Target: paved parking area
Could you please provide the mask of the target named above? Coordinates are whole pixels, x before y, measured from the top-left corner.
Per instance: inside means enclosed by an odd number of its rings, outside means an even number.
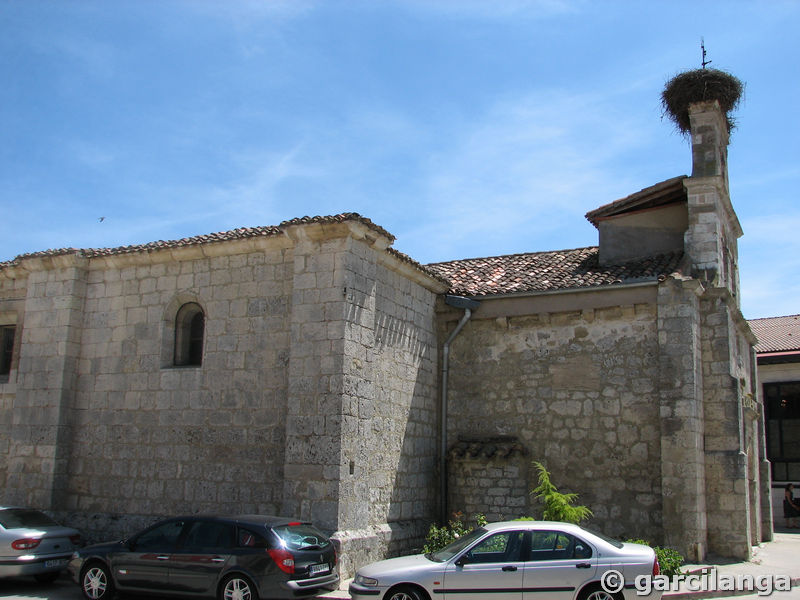
[[[11,600],[81,600],[82,596],[77,585],[70,580],[67,575],[63,575],[57,581],[51,584],[39,584],[32,578],[18,578],[0,579],[0,598]]]

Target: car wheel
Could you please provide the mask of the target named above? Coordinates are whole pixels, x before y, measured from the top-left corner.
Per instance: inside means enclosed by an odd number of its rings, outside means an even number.
[[[60,572],[51,572],[49,573],[45,573],[34,575],[35,580],[40,583],[47,584],[52,583],[56,581],[60,575]]]
[[[392,589],[384,596],[384,600],[427,600],[427,594],[416,588],[409,586],[401,586]]]
[[[623,596],[619,593],[615,594],[612,594],[602,589],[592,589],[582,596],[582,600],[623,600]]]
[[[107,568],[103,565],[99,563],[94,563],[89,565],[82,571],[81,580],[81,589],[85,598],[89,600],[107,600],[114,596],[114,585]]]
[[[219,600],[258,600],[258,595],[253,584],[245,577],[237,575],[232,575],[224,580],[220,588],[220,591],[218,596]]]

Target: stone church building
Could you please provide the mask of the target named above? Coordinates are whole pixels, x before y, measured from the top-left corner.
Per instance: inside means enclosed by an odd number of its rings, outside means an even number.
[[[422,264],[392,249],[393,235],[357,214],[295,219],[284,223],[174,241],[105,249],[62,249],[23,255],[0,265],[0,484],[0,502],[44,507],[96,539],[120,537],[163,516],[199,512],[286,514],[312,520],[340,540],[343,573],[365,562],[420,546],[429,523],[455,511],[485,513],[491,520],[538,514],[532,460],[544,462],[560,489],[577,492],[594,513],[591,525],[613,536],[635,536],[677,548],[695,561],[711,553],[742,558],[772,533],[762,407],[756,389],[754,337],[739,308],[737,238],[743,234],[730,201],[726,168],[728,129],[718,105],[706,102],[692,107],[692,175],[672,178],[588,213],[599,234],[598,247]]]

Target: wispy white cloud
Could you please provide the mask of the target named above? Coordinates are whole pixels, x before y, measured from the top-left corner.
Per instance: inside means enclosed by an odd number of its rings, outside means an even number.
[[[658,124],[646,123],[616,107],[613,98],[591,93],[581,95],[555,90],[532,93],[524,97],[501,99],[482,119],[442,148],[431,164],[426,195],[428,201],[423,215],[400,236],[404,246],[425,248],[421,254],[442,259],[463,256],[465,244],[476,249],[475,242],[481,240],[503,247],[502,242],[515,237],[530,245],[527,249],[558,249],[570,244],[589,245],[597,243],[593,232],[582,216],[586,211],[638,189],[635,172],[629,173],[619,168],[620,162],[651,144]]]
[[[498,2],[488,2],[484,0],[438,0],[434,1],[426,0],[398,0],[399,4],[408,6],[422,13],[432,13],[454,17],[484,19],[505,19],[510,17],[543,18],[580,12],[581,8],[587,0],[505,0]]]

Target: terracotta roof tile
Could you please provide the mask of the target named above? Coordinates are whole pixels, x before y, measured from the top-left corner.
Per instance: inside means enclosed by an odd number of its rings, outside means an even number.
[[[765,353],[795,351],[800,350],[800,315],[792,315],[788,316],[757,319],[747,321],[758,340],[755,350],[758,354]]]
[[[395,236],[382,227],[376,224],[368,218],[364,217],[357,213],[351,212],[328,216],[316,216],[312,217],[306,216],[285,221],[280,224],[280,227],[309,224],[315,223],[324,224],[342,223],[348,221],[356,221],[361,223],[380,234],[389,238],[392,242],[396,240]]]
[[[683,254],[679,252],[668,253],[615,266],[600,266],[598,262],[598,247],[590,247],[570,250],[542,252],[459,260],[425,265],[431,270],[451,280],[451,293],[469,296],[478,296],[551,291],[614,285],[658,278],[678,270]]]

